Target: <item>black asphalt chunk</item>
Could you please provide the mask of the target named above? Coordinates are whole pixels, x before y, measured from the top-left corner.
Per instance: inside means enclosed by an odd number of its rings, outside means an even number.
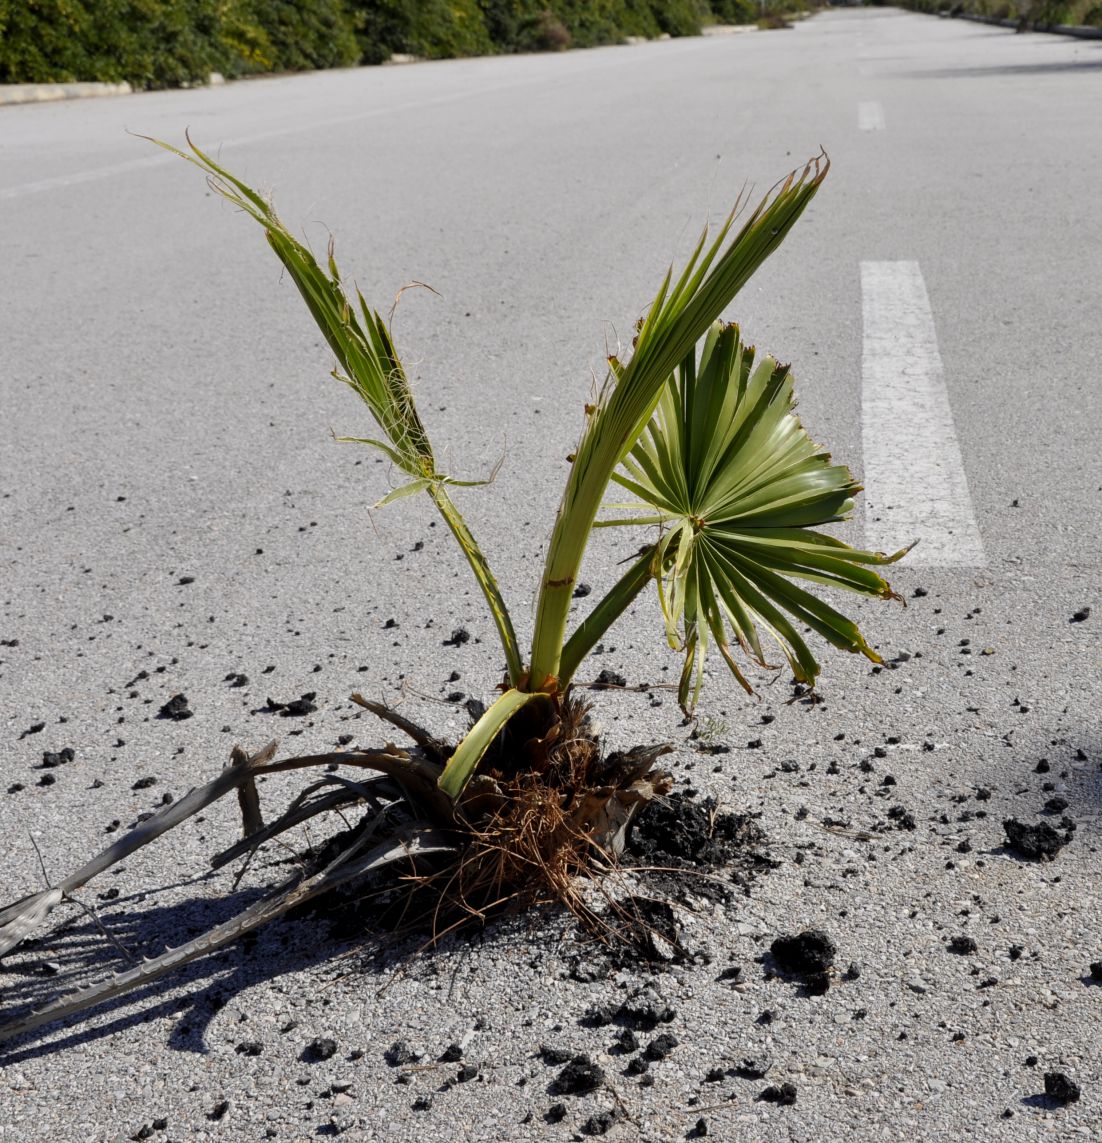
[[[1032,825],[1026,824],[1012,818],[1004,821],[1003,826],[1009,848],[1021,857],[1032,860],[1053,859],[1070,838],[1061,835],[1050,825],[1044,822]]]
[[[273,713],[278,712],[281,717],[288,717],[303,716],[314,712],[318,709],[314,702],[317,692],[306,692],[299,698],[286,703],[278,702],[268,696],[265,709]]]
[[[1061,1072],[1047,1072],[1044,1076],[1044,1090],[1047,1097],[1057,1103],[1064,1106],[1078,1101],[1081,1096],[1081,1091],[1079,1086],[1065,1074]]]
[[[55,768],[73,761],[75,754],[72,748],[65,748],[59,752],[53,752],[47,751],[43,752],[42,761],[37,768],[46,769]]]
[[[779,1085],[770,1085],[761,1092],[758,1098],[762,1101],[774,1103],[780,1106],[786,1106],[794,1104],[797,1098],[797,1087],[788,1081]]]
[[[582,1134],[588,1136],[600,1136],[606,1134],[620,1118],[616,1110],[606,1110],[594,1114],[587,1119],[581,1128]]]
[[[745,1057],[733,1070],[735,1075],[740,1078],[749,1079],[763,1079],[772,1066],[772,1061],[767,1057],[759,1056],[757,1057]]]
[[[468,642],[471,638],[470,633],[464,628],[461,627],[454,629],[450,637],[441,643],[445,646],[453,646],[458,647]]]
[[[978,948],[976,941],[972,937],[964,935],[959,935],[951,938],[948,944],[948,951],[960,955],[965,955],[977,952]]]
[[[403,1040],[397,1040],[384,1052],[384,1060],[391,1067],[402,1067],[416,1062],[417,1056],[411,1049],[407,1042]]]
[[[183,693],[172,695],[160,708],[156,717],[160,719],[175,721],[181,721],[191,718],[194,712],[189,709],[189,701]]]
[[[647,1060],[655,1062],[665,1059],[679,1044],[678,1038],[671,1033],[662,1033],[651,1041],[644,1050],[644,1055]]]
[[[333,1057],[337,1051],[336,1041],[331,1038],[323,1037],[317,1037],[308,1044],[304,1050],[301,1058],[306,1062],[323,1062]]]
[[[622,688],[628,686],[626,677],[619,673],[606,668],[601,670],[597,677],[591,685],[591,689],[596,690],[605,690],[613,687]]]
[[[552,1084],[552,1094],[561,1095],[587,1095],[602,1086],[605,1078],[603,1070],[585,1054],[577,1054],[566,1065]]]
[[[824,973],[833,965],[837,947],[822,930],[806,930],[798,934],[779,937],[770,946],[771,953],[782,972],[798,975],[811,975]]]

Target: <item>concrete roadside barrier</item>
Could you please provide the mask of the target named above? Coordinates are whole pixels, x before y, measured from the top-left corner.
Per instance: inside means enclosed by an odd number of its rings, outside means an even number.
[[[0,106],[54,101],[70,99],[100,97],[130,94],[133,89],[129,83],[75,82],[71,83],[29,84],[0,84]]]

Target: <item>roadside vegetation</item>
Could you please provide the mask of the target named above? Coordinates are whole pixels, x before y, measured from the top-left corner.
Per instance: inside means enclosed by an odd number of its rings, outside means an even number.
[[[633,0],[30,0],[0,0],[0,83],[39,83],[84,81],[125,82],[146,89],[205,83],[212,72],[231,78],[261,74],[381,63],[398,54],[431,59],[505,53],[552,51],[620,43],[628,37],[695,36],[708,23],[747,24],[809,8],[808,0]]]
[[[964,14],[998,20],[1008,20],[1017,24],[1020,30],[1042,30],[1059,25],[1102,28],[1102,2],[1098,0],[898,0],[898,6],[922,12],[955,16]]]
[[[628,939],[633,917],[591,907],[583,884],[602,886],[618,867],[632,824],[654,806],[667,806],[673,778],[657,764],[672,748],[663,743],[607,753],[574,680],[590,654],[643,590],[655,590],[665,624],[653,633],[683,655],[678,702],[690,717],[705,681],[708,655],[727,665],[736,684],[752,693],[754,676],[785,669],[806,694],[821,671],[813,646],[816,641],[881,661],[853,621],[820,596],[822,587],[885,600],[898,598],[876,569],[903,556],[858,550],[817,529],[847,519],[861,486],[808,434],[795,414],[794,378],[788,366],[756,350],[720,316],[800,217],[830,168],[824,154],[788,176],[754,207],[740,201],[713,238],[705,231],[681,272],[669,271],[638,323],[629,353],[608,358],[608,373],[586,407],[539,581],[531,643],[523,644],[489,562],[453,499],[453,490],[478,484],[442,472],[386,321],[340,273],[331,247],[320,259],[283,224],[268,201],[195,146],[185,151],[161,144],[205,173],[210,186],[258,224],[313,317],[336,363],[332,375],[364,401],[376,435],[346,440],[377,450],[389,460],[397,482],[377,508],[420,494],[432,500],[481,591],[499,638],[503,674],[484,680],[495,701],[467,707],[472,725],[456,742],[445,742],[401,713],[356,693],[352,701],[398,730],[409,745],[276,759],[276,742],[251,755],[237,746],[228,765],[214,780],[162,809],[65,880],[0,911],[0,955],[23,941],[87,882],[229,793],[238,794],[244,838],[212,859],[216,868],[253,855],[262,845],[309,820],[360,807],[363,815],[315,852],[290,879],[229,921],[104,983],[0,1028],[0,1038],[79,1011],[142,985],[339,886],[357,882],[361,897],[397,893],[403,917],[428,926],[434,936],[512,908],[558,903],[607,940]],[[599,534],[626,570],[601,599],[579,604],[582,561]],[[266,774],[309,769],[314,779],[280,816],[264,822],[256,782]]]

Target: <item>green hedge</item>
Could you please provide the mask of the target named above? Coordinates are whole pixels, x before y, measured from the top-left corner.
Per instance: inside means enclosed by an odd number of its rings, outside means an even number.
[[[1042,29],[1057,24],[1102,27],[1102,4],[1097,0],[891,0],[892,3],[915,11],[952,15],[966,14],[1013,21],[1023,29]]]
[[[433,58],[585,47],[622,42],[626,36],[693,35],[709,20],[750,23],[760,14],[757,0],[211,0],[0,0],[0,83],[39,83],[83,80],[128,81],[137,87],[154,88],[202,82],[214,71],[230,76],[382,62],[397,52]]]
[[[35,83],[95,80],[110,82],[128,81],[138,87],[165,87],[204,81],[213,70],[231,76],[255,73],[358,64],[360,56],[352,19],[343,0],[0,0],[0,83]]]
[[[434,58],[595,46],[622,42],[626,36],[656,37],[664,33],[677,36],[698,34],[703,21],[713,15],[706,0],[348,0],[358,20],[364,62],[380,62],[397,53]]]

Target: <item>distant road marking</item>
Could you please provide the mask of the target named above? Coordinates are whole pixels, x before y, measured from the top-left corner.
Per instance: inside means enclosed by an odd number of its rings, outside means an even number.
[[[159,165],[168,161],[172,156],[164,152],[138,159],[125,161],[107,166],[39,180],[6,188],[0,190],[0,201],[5,201],[45,191],[78,185],[145,168]]]
[[[892,552],[915,538],[921,542],[903,561],[916,566],[984,566],[986,562],[956,435],[928,295],[917,261],[867,261],[860,263],[863,307],[862,420],[867,548]]]
[[[886,125],[883,109],[879,102],[873,101],[865,101],[858,104],[858,125],[860,130],[865,131],[884,130]]]
[[[494,85],[436,97],[431,97],[394,106],[369,108],[347,115],[259,132],[221,141],[217,148],[244,146],[306,132],[315,132],[328,128],[454,102],[461,98],[485,95],[501,90],[526,85],[520,83]],[[154,154],[101,167],[34,181],[0,190],[0,202],[45,191],[79,185],[175,161],[176,157],[169,152],[159,151]]]
[[[409,101],[403,104],[369,107],[353,113],[253,133],[219,141],[218,148],[244,146],[305,133],[312,133],[376,118],[387,118],[400,113],[456,103],[461,100],[495,94],[500,92],[537,86],[546,79],[542,76],[488,84]],[[50,177],[0,189],[0,202],[48,191],[80,185],[171,162],[175,157],[166,151],[69,174]],[[687,38],[666,55],[681,54],[695,48],[697,41]],[[615,59],[615,66],[628,66],[637,61],[633,54],[626,53]],[[605,61],[602,66],[609,67],[611,61]]]

